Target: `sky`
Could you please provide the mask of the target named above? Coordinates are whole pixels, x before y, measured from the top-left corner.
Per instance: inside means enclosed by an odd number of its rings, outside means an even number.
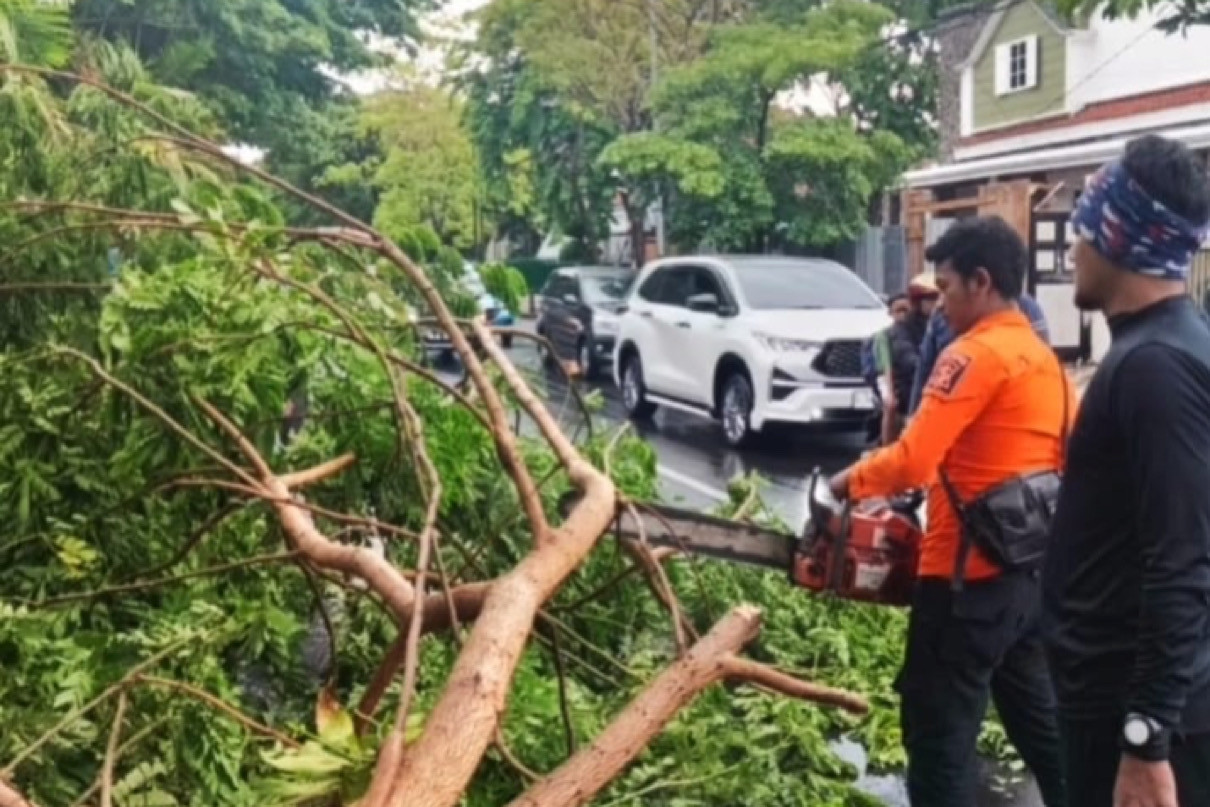
[[[414,64],[424,77],[435,83],[440,80],[443,72],[447,48],[444,43],[452,39],[470,39],[474,32],[473,25],[465,19],[466,15],[486,5],[490,0],[447,0],[440,11],[425,16],[421,21],[422,30],[436,42],[423,47],[414,62],[406,53],[397,52],[401,62]],[[368,71],[362,73],[346,75],[341,77],[354,91],[360,94],[372,93],[386,86],[390,75],[382,71]]]

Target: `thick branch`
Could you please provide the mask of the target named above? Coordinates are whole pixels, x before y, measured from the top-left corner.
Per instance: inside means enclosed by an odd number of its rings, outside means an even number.
[[[701,692],[724,678],[724,662],[756,636],[760,627],[760,611],[750,606],[741,606],[731,612],[681,658],[654,680],[605,730],[597,739],[512,803],[509,807],[575,807],[587,803],[623,770],[674,717]]]
[[[269,492],[275,498],[273,504],[283,528],[297,547],[314,565],[362,578],[381,596],[401,624],[405,624],[415,598],[413,587],[395,566],[386,559],[365,548],[337,544],[328,540],[315,526],[309,512],[289,501],[289,490],[278,478],[272,477],[265,482]]]
[[[356,457],[350,453],[307,470],[280,475],[279,479],[290,489],[296,489],[310,486],[323,481],[342,472],[353,465],[356,461]]]
[[[586,493],[564,525],[512,570],[491,586],[481,613],[420,738],[406,753],[388,803],[394,807],[447,807],[457,804],[495,733],[504,710],[512,678],[539,609],[589,553],[613,520],[616,492],[612,482],[583,461],[572,448],[570,474]]]
[[[415,600],[413,587],[395,566],[386,559],[365,548],[337,544],[327,539],[316,527],[309,513],[293,501],[288,487],[282,479],[274,475],[268,464],[251,443],[226,417],[206,401],[198,399],[199,406],[237,443],[249,462],[263,476],[263,482],[255,485],[258,491],[263,491],[277,513],[283,527],[298,549],[315,565],[357,576],[365,580],[384,600],[398,619],[404,620]]]
[[[20,793],[0,778],[0,807],[36,807]]]
[[[448,596],[443,592],[426,595],[423,613],[422,631],[426,633],[438,633],[449,629],[456,623],[475,621],[481,612],[491,583],[470,583],[452,589]],[[407,636],[401,633],[384,657],[365,691],[356,711],[356,719],[360,727],[364,727],[365,719],[373,716],[396,674],[404,662],[407,650]],[[451,601],[456,609],[456,614],[449,609]]]

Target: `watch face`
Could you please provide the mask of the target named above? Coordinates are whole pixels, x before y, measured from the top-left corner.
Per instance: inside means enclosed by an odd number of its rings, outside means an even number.
[[[1133,746],[1142,746],[1146,744],[1150,737],[1150,730],[1147,724],[1144,720],[1137,718],[1132,718],[1125,723],[1124,731],[1124,735],[1127,742]]]

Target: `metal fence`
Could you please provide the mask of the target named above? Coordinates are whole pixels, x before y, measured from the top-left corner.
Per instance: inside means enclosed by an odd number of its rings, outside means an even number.
[[[836,251],[836,258],[850,267],[876,292],[889,295],[903,291],[906,283],[906,235],[903,227],[896,226],[867,227],[861,235],[850,243],[840,246]]]

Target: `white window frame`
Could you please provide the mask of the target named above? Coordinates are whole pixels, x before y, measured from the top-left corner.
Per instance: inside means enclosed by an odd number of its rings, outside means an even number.
[[[1038,70],[1039,40],[1037,35],[1031,35],[997,45],[994,52],[994,71],[995,95],[1004,96],[1033,89],[1038,86]],[[1024,70],[1023,83],[1017,86],[1012,85],[1013,64],[1012,59],[1013,49],[1024,48]]]

